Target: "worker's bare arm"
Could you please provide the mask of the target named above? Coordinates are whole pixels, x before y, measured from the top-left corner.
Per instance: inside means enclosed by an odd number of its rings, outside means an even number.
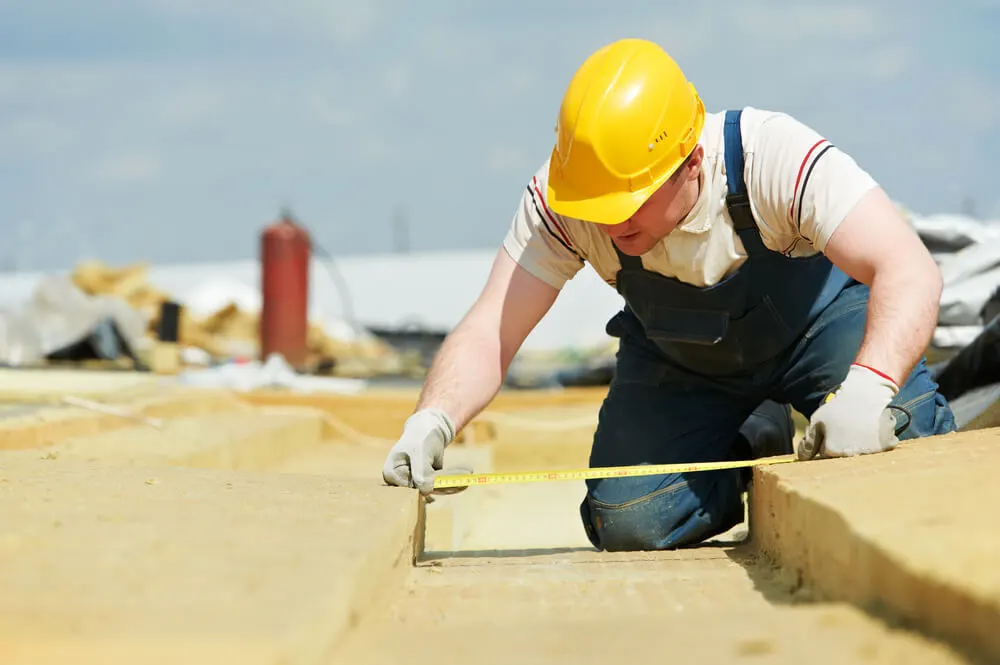
[[[522,268],[501,247],[496,256],[488,280],[476,301],[461,321],[444,341],[432,364],[416,408],[438,408],[449,414],[457,432],[490,403],[501,387],[512,359],[528,335],[554,303],[559,291]]]
[[[942,286],[941,274],[929,252],[883,190],[877,187],[867,193],[845,218],[828,241],[825,252],[831,261],[855,279],[868,285],[871,290],[865,334],[856,361],[887,374],[899,385],[905,382],[910,372],[925,351],[936,325]]]

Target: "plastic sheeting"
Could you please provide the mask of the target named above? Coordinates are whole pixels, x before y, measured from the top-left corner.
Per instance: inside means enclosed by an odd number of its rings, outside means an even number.
[[[232,363],[207,369],[185,370],[178,376],[181,384],[205,388],[222,388],[240,392],[249,392],[260,389],[283,389],[301,393],[321,393],[356,394],[362,391],[369,385],[366,380],[337,377],[319,377],[298,374],[280,355],[272,354],[265,363],[254,361],[243,363]]]
[[[910,216],[910,222],[920,236],[924,243],[933,254],[950,254],[969,246],[1000,239],[1000,225],[962,215],[948,214],[941,214],[924,217]]]
[[[984,221],[960,215],[937,215],[928,217],[912,217],[910,221],[923,242],[934,255],[941,271],[944,286],[940,302],[938,324],[932,344],[939,349],[957,349],[966,346],[977,336],[991,316],[984,316],[984,310],[994,298],[1000,285],[1000,222]]]
[[[48,358],[79,354],[100,359],[116,359],[122,357],[135,357],[135,351],[142,338],[147,325],[145,317],[118,298],[90,297],[76,287],[68,276],[46,276],[39,281],[31,298],[19,306],[0,310],[0,365],[19,366],[37,364]]]
[[[983,325],[984,321],[982,315],[982,309],[1000,285],[1000,268],[996,268],[953,283],[945,282],[945,286],[941,296],[938,325],[951,326]]]
[[[1000,284],[1000,238],[971,245],[948,256],[940,261],[940,268],[945,286],[941,299],[939,318],[939,324],[943,326],[981,326],[984,322],[981,310]]]

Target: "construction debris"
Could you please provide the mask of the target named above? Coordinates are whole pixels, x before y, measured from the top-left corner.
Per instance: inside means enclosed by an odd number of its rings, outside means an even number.
[[[80,360],[95,359],[113,361],[123,358],[134,358],[144,332],[145,324],[142,315],[117,298],[102,296],[89,296],[81,291],[68,279],[62,276],[46,276],[40,280],[31,299],[17,307],[0,311],[0,364],[13,367],[36,366],[52,360]]]
[[[352,339],[334,336],[320,323],[310,322],[307,342],[309,353],[307,364],[317,371],[339,376],[362,377],[409,374],[419,371],[418,362],[364,331],[355,331]],[[244,361],[259,357],[259,311],[249,311],[234,299],[221,304],[215,311],[206,316],[194,316],[190,311],[182,313],[179,332],[179,344],[205,351],[212,364],[235,360]],[[148,280],[148,265],[142,262],[116,268],[97,261],[80,263],[72,273],[73,283],[86,295],[118,298],[141,314],[145,321],[145,338],[151,341],[155,336],[163,303],[172,300],[171,295],[153,286]]]

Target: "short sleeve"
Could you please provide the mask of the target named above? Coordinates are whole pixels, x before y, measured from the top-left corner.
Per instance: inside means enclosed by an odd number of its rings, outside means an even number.
[[[565,219],[550,210],[545,201],[547,162],[526,185],[503,243],[504,249],[518,264],[532,274],[558,290],[584,266],[583,254],[570,234],[570,226]]]
[[[863,196],[878,184],[872,176],[858,165],[852,157],[835,146],[819,133],[787,114],[773,113],[763,121],[755,134],[752,149],[753,157],[747,185],[755,211],[762,224],[768,226],[773,236],[782,239],[780,251],[791,252],[800,239],[809,242],[817,251],[822,251],[838,226]]]

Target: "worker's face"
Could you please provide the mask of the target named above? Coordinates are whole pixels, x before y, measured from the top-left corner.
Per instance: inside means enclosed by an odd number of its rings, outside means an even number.
[[[697,200],[700,190],[700,177],[703,154],[702,146],[698,145],[688,161],[655,192],[645,202],[628,220],[616,225],[601,225],[601,229],[607,234],[623,253],[627,255],[638,256],[645,253],[671,232],[688,214]]]

